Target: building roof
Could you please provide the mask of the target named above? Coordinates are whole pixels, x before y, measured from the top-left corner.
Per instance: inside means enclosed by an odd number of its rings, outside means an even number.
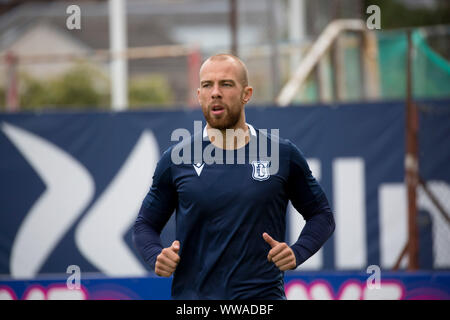
[[[218,0],[191,0],[187,1],[167,0],[127,0],[126,4],[127,16],[127,39],[128,47],[137,47],[182,44],[197,44],[205,55],[229,50],[231,40],[229,26],[229,6],[228,1]],[[56,2],[28,2],[16,7],[0,17],[0,52],[7,49],[36,24],[44,22],[55,27],[62,33],[90,49],[109,49],[109,1],[85,1],[77,2],[81,10],[81,30],[68,30],[66,26],[66,19],[70,16],[66,12],[67,7],[74,1],[58,1]],[[145,59],[130,60],[128,64],[130,75],[152,72],[166,74],[175,93],[176,104],[186,101],[188,76],[186,57]],[[241,44],[247,45],[268,43],[267,18],[268,20],[267,1],[257,0],[239,1],[239,39]]]

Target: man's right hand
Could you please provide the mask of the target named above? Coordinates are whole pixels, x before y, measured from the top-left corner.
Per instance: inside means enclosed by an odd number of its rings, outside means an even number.
[[[158,276],[167,277],[171,276],[175,270],[180,260],[178,253],[179,252],[180,244],[178,240],[175,240],[170,247],[164,248],[161,252],[157,257],[155,267],[155,272]]]

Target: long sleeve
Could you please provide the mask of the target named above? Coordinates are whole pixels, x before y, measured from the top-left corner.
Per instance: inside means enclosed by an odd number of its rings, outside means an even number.
[[[306,223],[297,241],[291,247],[296,257],[296,262],[297,266],[303,263],[320,249],[333,233],[335,228],[335,221],[326,196],[319,184],[313,176],[305,159],[302,153],[295,145],[291,144],[292,147],[290,161],[290,170],[288,183],[289,197],[293,205],[296,209],[304,218]]]
[[[306,220],[306,223],[297,241],[291,247],[293,250],[296,257],[296,262],[297,266],[303,263],[319,250],[333,233],[335,228],[335,223],[333,215],[324,196],[321,201],[321,205],[318,209],[316,214]]]
[[[140,213],[135,222],[133,230],[133,241],[138,251],[143,258],[146,262],[151,268],[153,271],[155,268],[156,258],[163,249],[160,238],[160,232],[147,221],[145,221],[143,217]]]
[[[177,205],[177,197],[171,174],[171,166],[170,153],[169,149],[163,155],[158,163],[153,176],[152,186],[143,201],[137,218],[134,224],[133,231],[133,241],[138,252],[154,271],[155,268],[156,258],[163,248],[161,243],[160,236],[161,232],[175,209]]]

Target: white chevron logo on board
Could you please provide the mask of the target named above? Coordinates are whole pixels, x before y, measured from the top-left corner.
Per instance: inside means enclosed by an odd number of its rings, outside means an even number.
[[[148,131],[144,131],[122,167],[109,185],[89,210],[80,223],[75,234],[75,240],[79,249],[88,260],[107,275],[116,276],[145,275],[147,272],[123,240],[125,235],[135,220],[143,199],[150,186],[159,155],[159,149],[154,135]]]
[[[75,159],[69,154],[55,145],[36,135],[18,127],[2,122],[1,129],[33,168],[46,186],[45,190],[32,206],[22,223],[17,233],[13,244],[10,261],[10,275],[15,278],[33,278],[38,272],[56,246],[76,220],[86,208],[93,197],[95,190],[95,185],[89,172]]]
[[[0,128],[45,183],[46,189],[33,205],[19,228],[13,244],[10,262],[10,273],[13,278],[33,278],[39,271],[57,245],[79,217],[87,208],[95,193],[95,183],[90,173],[79,161],[57,146],[37,135],[7,123],[2,123]],[[144,131],[127,159],[111,182],[81,220],[75,232],[75,242],[85,258],[102,272],[109,276],[144,275],[146,270],[126,244],[124,240],[124,236],[136,218],[140,205],[152,181],[152,175],[159,157],[159,149],[154,135],[149,131]]]

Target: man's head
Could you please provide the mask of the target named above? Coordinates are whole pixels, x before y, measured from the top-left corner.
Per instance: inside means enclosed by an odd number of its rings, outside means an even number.
[[[244,63],[238,58],[232,55],[226,54],[218,54],[207,59],[200,68],[200,86],[197,92],[199,102],[206,120],[211,127],[221,130],[229,129],[233,129],[245,124],[245,120],[244,105],[250,100],[253,90],[248,84],[248,72]]]

